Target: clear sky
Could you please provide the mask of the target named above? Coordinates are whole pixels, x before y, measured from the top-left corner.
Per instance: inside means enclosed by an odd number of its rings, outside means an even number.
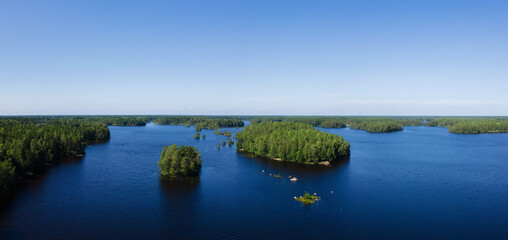
[[[102,1],[50,1],[0,0],[0,115],[51,114],[292,114],[341,115],[508,115],[508,1],[457,1],[439,0],[363,1],[359,0],[339,1],[254,0],[207,1]]]

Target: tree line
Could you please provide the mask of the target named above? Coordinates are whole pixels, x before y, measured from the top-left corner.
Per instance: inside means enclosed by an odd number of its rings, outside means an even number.
[[[361,121],[357,122],[350,123],[350,127],[354,129],[360,129],[365,130],[369,132],[375,132],[377,133],[384,132],[384,133],[396,131],[402,131],[403,129],[403,124],[400,123],[395,121]]]
[[[267,116],[263,117],[257,117],[249,118],[252,124],[263,122],[301,122],[309,124],[315,127],[332,128],[342,128],[348,126],[352,128],[365,130],[371,132],[390,132],[403,130],[403,126],[420,126],[426,118],[420,117],[353,117],[322,116]]]
[[[145,126],[147,122],[151,121],[154,118],[151,116],[115,116],[111,115],[99,116],[91,115],[87,116],[81,115],[75,116],[41,116],[19,117],[5,117],[4,119],[16,120],[20,123],[31,124],[43,124],[51,120],[60,119],[67,119],[85,121],[93,122],[98,123],[103,123],[109,126]]]
[[[450,117],[448,118],[439,118],[425,122],[425,126],[434,127],[447,127],[450,133],[467,134],[494,133],[504,133],[508,132],[508,117],[493,117],[489,118],[471,117],[467,118],[459,117],[454,118]]]
[[[258,156],[268,157],[274,159],[279,159],[283,161],[290,161],[302,163],[318,163],[324,161],[332,161],[350,155],[350,144],[341,137],[334,134],[319,131],[309,124],[298,122],[275,122],[270,121],[254,124],[246,127],[241,131],[236,134],[238,150],[248,152]]]
[[[15,119],[5,118],[1,118],[0,123],[0,196],[5,197],[12,189],[18,179],[22,179],[27,173],[30,174],[36,173],[60,158],[64,156],[83,154],[86,144],[108,141],[110,138],[110,132],[106,125],[102,123],[96,123],[84,120],[61,118],[46,119],[47,122],[35,124],[36,120],[27,118],[20,121]]]
[[[243,127],[244,123],[242,119],[223,117],[218,118],[212,117],[205,117],[183,116],[167,116],[163,117],[155,118],[154,122],[155,124],[166,125],[181,125],[190,126],[194,125],[197,132],[203,129],[218,129],[224,127]]]
[[[88,117],[84,117],[84,119],[95,122],[100,122],[105,124],[108,126],[145,126],[147,122],[151,121],[151,117],[135,116],[92,116]]]

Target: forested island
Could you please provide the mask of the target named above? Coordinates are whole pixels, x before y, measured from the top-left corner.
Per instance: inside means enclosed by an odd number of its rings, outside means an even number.
[[[266,116],[264,117],[255,117],[249,119],[252,125],[253,124],[264,122],[301,122],[309,124],[316,127],[331,128],[341,128],[346,127],[346,122],[344,119],[335,117],[318,117],[296,116]]]
[[[171,181],[178,180],[193,180],[197,177],[199,177],[199,172],[200,172],[202,163],[199,151],[195,147],[189,146],[183,146],[183,145],[179,147],[175,144],[163,147],[160,159],[161,160],[157,163],[161,174],[162,179]]]
[[[289,161],[301,163],[315,164],[326,161],[330,162],[350,155],[350,144],[341,137],[337,135],[320,131],[307,123],[295,122],[273,122],[267,121],[248,126],[236,134],[238,150],[248,152],[258,156],[266,157],[283,161]]]
[[[305,205],[310,205],[321,199],[319,197],[314,195],[310,195],[309,193],[305,193],[304,195],[297,198],[295,195],[294,199],[304,204]]]
[[[109,130],[105,124],[68,118],[24,118],[20,120],[19,118],[0,118],[0,197],[5,197],[13,188],[18,180],[22,180],[27,175],[32,175],[38,172],[64,156],[74,156],[83,154],[86,144],[104,142],[110,140],[110,134]]]
[[[359,122],[354,122],[349,125],[353,129],[360,129],[365,130],[369,132],[379,133],[383,133],[397,131],[402,131],[404,126],[400,123],[393,121],[357,121]]]
[[[487,118],[471,117],[467,118],[457,117],[453,118],[449,117],[447,118],[439,118],[425,122],[425,126],[434,127],[447,127],[450,133],[469,134],[492,133],[504,133],[508,132],[508,117],[495,117]]]
[[[377,132],[381,133],[386,132],[400,131],[403,130],[403,126],[420,126],[425,118],[417,117],[345,117],[323,116],[272,116],[270,117],[257,117],[250,119],[251,123],[272,122],[301,122],[309,124],[315,127],[332,128],[342,128],[348,126],[355,129],[360,129],[372,132]]]
[[[361,116],[271,116],[263,117],[247,117],[246,120],[250,120],[252,124],[263,122],[302,122],[307,123],[315,127],[332,128],[339,128],[348,126],[354,129],[360,129],[372,132],[390,132],[403,130],[403,126],[419,126],[423,125],[427,127],[447,127],[450,133],[468,134],[491,133],[499,133],[508,132],[508,117],[418,117],[407,117],[403,116],[397,117]]]
[[[180,116],[165,116],[154,119],[154,124],[167,125],[181,125],[190,126],[194,125],[197,132],[202,130],[200,129],[218,129],[224,127],[243,127],[244,125],[243,120],[233,117],[202,117]]]

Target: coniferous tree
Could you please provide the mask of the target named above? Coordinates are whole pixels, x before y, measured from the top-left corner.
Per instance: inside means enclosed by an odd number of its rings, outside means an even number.
[[[197,149],[191,146],[182,146],[178,147],[175,143],[174,145],[164,147],[161,153],[160,161],[158,162],[158,166],[161,173],[161,177],[165,179],[172,180],[181,180],[185,179],[189,177],[194,177],[199,176],[199,172],[201,168],[202,160],[201,162],[200,154]]]
[[[238,150],[252,153],[259,156],[263,156],[273,158],[279,158],[284,161],[291,161],[303,163],[317,163],[323,161],[331,161],[350,155],[350,150],[349,142],[345,142],[343,138],[331,133],[325,133],[316,129],[309,124],[297,122],[279,122],[269,121],[258,123],[246,127],[240,132],[236,134],[237,141],[236,144]]]

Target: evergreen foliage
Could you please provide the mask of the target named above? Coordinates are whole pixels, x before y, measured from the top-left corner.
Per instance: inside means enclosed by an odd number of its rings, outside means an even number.
[[[501,133],[508,132],[508,118],[482,118],[472,117],[470,118],[439,118],[426,122],[425,126],[435,127],[436,126],[443,127],[447,127],[450,133],[469,134],[492,133]]]
[[[324,161],[332,161],[350,155],[350,144],[341,137],[330,133],[325,133],[316,129],[309,124],[297,122],[263,122],[245,127],[243,131],[236,133],[237,143],[237,148],[255,155],[272,158],[279,158],[284,161],[290,161],[302,163],[318,163]]]
[[[316,196],[312,195],[308,194],[310,193],[305,193],[304,196],[301,196],[298,198],[295,197],[296,200],[303,203],[303,204],[307,205],[312,204],[319,200],[320,198]]]
[[[154,120],[154,123],[162,125],[184,125],[188,126],[195,125],[196,130],[199,131],[202,129],[218,129],[222,127],[240,127],[244,126],[244,121],[236,118],[220,117],[221,118],[208,117],[202,117],[180,116],[168,116],[164,117],[160,117]]]
[[[399,131],[403,130],[403,125],[400,123],[392,121],[362,121],[358,122],[354,122],[350,124],[350,127],[354,129],[360,129],[365,130],[369,132],[388,132]]]
[[[105,124],[91,122],[87,120],[79,120],[71,118],[46,118],[43,123],[36,123],[42,119],[28,117],[21,120],[17,120],[9,118],[0,118],[0,197],[6,195],[14,186],[16,178],[21,178],[27,173],[34,173],[42,169],[54,161],[64,156],[82,154],[87,144],[106,141],[110,139],[110,134],[109,130]]]
[[[268,117],[255,117],[250,119],[251,123],[254,124],[262,122],[300,122],[307,123],[315,127],[332,128],[342,128],[350,125],[353,128],[366,130],[372,132],[389,132],[402,130],[404,126],[420,126],[425,119],[420,117],[343,117],[321,116],[272,116]]]
[[[196,148],[191,146],[183,146],[183,145],[179,147],[175,144],[163,147],[160,159],[158,166],[161,173],[161,177],[165,179],[172,180],[183,180],[190,177],[194,177],[198,176],[201,169],[202,162],[200,156],[200,154]]]
[[[134,116],[80,116],[76,117],[73,117],[79,120],[80,119],[85,119],[89,121],[96,122],[104,123],[108,126],[145,126],[147,122],[148,122],[152,119],[150,117]]]

